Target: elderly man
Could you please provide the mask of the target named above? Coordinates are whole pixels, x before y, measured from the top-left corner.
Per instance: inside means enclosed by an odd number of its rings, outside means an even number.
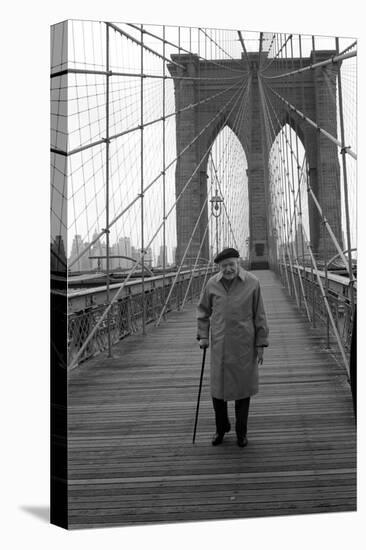
[[[247,425],[250,397],[258,392],[258,364],[263,364],[263,348],[267,346],[268,328],[258,279],[252,274],[239,267],[239,252],[232,248],[225,248],[213,261],[218,264],[220,271],[209,279],[201,295],[197,310],[198,332],[197,337],[201,348],[209,347],[209,333],[211,327],[211,392],[215,414],[216,433],[212,441],[213,446],[221,444],[225,433],[231,431],[227,408],[227,401],[235,400],[236,434],[238,447],[245,447],[248,443],[247,436]]]

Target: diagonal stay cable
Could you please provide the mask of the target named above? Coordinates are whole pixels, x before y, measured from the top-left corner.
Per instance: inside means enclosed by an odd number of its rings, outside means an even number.
[[[185,69],[184,65],[179,64],[172,60],[163,56],[163,55],[147,46],[145,43],[129,34],[121,29],[116,25],[110,22],[105,21],[105,24],[121,35],[128,39],[147,51],[160,58],[167,62],[172,63],[181,69]],[[138,30],[141,31],[141,28]]]
[[[276,59],[281,53],[286,46],[288,41],[292,39],[290,38],[294,35],[290,34],[282,45],[278,52],[277,53],[271,60],[263,69],[261,72],[263,73],[264,72],[271,66]]]
[[[352,43],[342,51],[341,52],[340,51],[338,55],[342,55],[347,52],[353,48],[357,46],[357,40],[356,40]]]
[[[270,79],[275,79],[282,78],[298,74],[321,67],[323,67],[341,62],[342,61],[349,58],[356,57],[358,52],[354,51],[351,52],[335,55],[323,61],[311,64],[296,70],[285,73],[282,73],[277,75],[267,76],[263,74],[263,78]]]
[[[305,115],[269,86],[269,90],[278,98],[287,105],[289,109],[297,114],[301,118],[321,133],[340,148],[341,148],[341,152],[345,151],[348,155],[349,154],[352,158],[357,159],[357,154],[353,152],[350,146],[344,147],[343,148],[342,143],[328,132],[322,128],[315,122]]]
[[[239,61],[235,59],[218,44],[202,27],[199,27],[199,30],[214,44],[226,55],[231,59],[237,61]],[[208,58],[207,61],[209,61]]]
[[[244,39],[243,39],[241,31],[237,31],[238,33],[239,39],[241,43],[247,61],[248,67],[248,69],[250,65],[249,60],[247,49],[246,50]]]

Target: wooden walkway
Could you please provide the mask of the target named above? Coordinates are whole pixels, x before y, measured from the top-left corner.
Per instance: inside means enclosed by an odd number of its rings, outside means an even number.
[[[69,518],[70,528],[267,516],[356,510],[356,452],[355,429],[351,396],[344,370],[327,351],[321,348],[319,338],[300,315],[271,271],[254,272],[261,281],[270,331],[270,347],[266,350],[264,363],[260,370],[260,392],[251,401],[248,429],[249,445],[243,450],[236,445],[235,431],[229,432],[221,446],[213,447],[210,442],[215,429],[209,390],[209,364],[207,360],[196,442],[192,446],[192,435],[202,354],[196,341],[195,309],[191,305],[183,312],[170,313],[167,322],[156,328],[149,325],[147,336],[132,336],[122,341],[114,350],[114,358],[96,357],[73,371],[69,378]],[[229,403],[229,413],[233,424],[233,403]]]

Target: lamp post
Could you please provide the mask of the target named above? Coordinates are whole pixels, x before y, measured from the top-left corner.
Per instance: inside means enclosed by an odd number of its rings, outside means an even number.
[[[212,214],[216,219],[216,254],[217,256],[219,252],[218,249],[218,219],[220,216],[222,212],[222,208],[223,198],[219,196],[218,191],[216,188],[215,195],[210,199],[211,205],[211,210]]]
[[[250,240],[249,235],[245,240],[246,248],[245,259],[249,266],[249,246]]]

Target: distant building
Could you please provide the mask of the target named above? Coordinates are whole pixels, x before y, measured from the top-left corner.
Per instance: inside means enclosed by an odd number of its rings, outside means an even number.
[[[77,234],[74,237],[72,244],[71,252],[69,260],[69,264],[73,262],[85,249],[88,245],[88,243],[83,241],[81,235]],[[91,260],[89,260],[89,255],[87,251],[75,264],[70,267],[70,271],[87,271],[91,269]]]
[[[167,265],[167,249],[166,245],[161,245],[160,247],[160,251],[158,256],[157,265],[158,267],[162,267],[164,264],[164,256],[165,258],[165,265]]]
[[[51,244],[51,271],[64,272],[67,268],[67,260],[64,245],[63,239],[61,235],[57,235]]]
[[[91,248],[88,255],[94,258],[98,256],[106,256],[106,244],[102,243],[101,243],[99,239]],[[92,269],[95,270],[105,270],[106,268],[106,259],[101,258],[103,259],[94,259],[89,261],[92,263]],[[97,234],[93,234],[93,240],[96,238]]]
[[[117,257],[115,257],[119,255],[118,245],[116,243],[110,247],[110,257],[111,255],[110,262],[110,270],[115,270],[119,268],[120,266],[121,259]]]
[[[131,249],[131,239],[128,237],[121,237],[118,241],[116,247],[117,245],[117,250],[116,254],[124,256],[131,257],[132,256]],[[125,258],[120,258],[118,264],[122,269],[128,269],[132,266],[132,262],[129,260]]]

